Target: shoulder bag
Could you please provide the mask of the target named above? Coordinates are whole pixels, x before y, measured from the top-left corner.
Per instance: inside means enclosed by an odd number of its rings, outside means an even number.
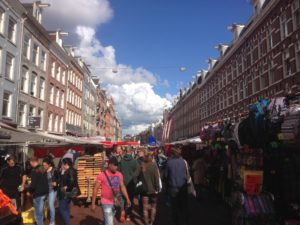
[[[185,159],[184,161],[186,166],[187,184],[187,190],[188,194],[190,194],[195,197],[196,197],[196,193],[193,182],[192,181],[190,174],[188,165]]]

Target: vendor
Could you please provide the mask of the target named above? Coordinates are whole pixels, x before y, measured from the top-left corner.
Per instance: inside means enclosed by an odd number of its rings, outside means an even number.
[[[11,198],[14,205],[17,209],[20,209],[20,194],[18,188],[22,183],[22,177],[24,176],[23,172],[22,167],[16,164],[15,159],[13,156],[7,155],[9,156],[5,157],[7,165],[1,170],[0,175],[0,188],[3,189],[4,194],[5,194],[10,198]]]

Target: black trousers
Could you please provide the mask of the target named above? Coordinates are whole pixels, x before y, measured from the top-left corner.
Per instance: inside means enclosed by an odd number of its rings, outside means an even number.
[[[170,200],[171,200],[172,216],[173,221],[174,225],[187,225],[189,224],[188,217],[189,217],[188,212],[188,199],[187,186],[184,186],[180,188],[169,188]]]

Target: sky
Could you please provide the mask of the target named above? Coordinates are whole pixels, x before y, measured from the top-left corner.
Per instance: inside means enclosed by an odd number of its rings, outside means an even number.
[[[120,118],[123,129],[123,135],[130,134],[135,134],[147,128],[150,124],[158,122],[162,117],[163,109],[170,107],[180,88],[186,87],[198,70],[208,68],[206,60],[211,57],[218,59],[218,51],[213,47],[220,43],[227,44],[232,41],[232,34],[226,28],[233,23],[246,24],[252,14],[251,0],[116,0],[43,0],[52,5],[43,12],[43,23],[48,30],[55,30],[59,28],[69,32],[69,36],[66,41],[78,47],[76,53],[84,58],[91,67],[92,73],[100,78],[101,84],[114,99],[118,117]],[[186,71],[180,71],[180,67],[185,67]],[[22,0],[22,2],[32,2],[32,0]]]

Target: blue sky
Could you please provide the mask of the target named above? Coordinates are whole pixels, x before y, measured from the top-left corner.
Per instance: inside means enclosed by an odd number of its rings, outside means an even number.
[[[127,1],[123,0],[113,0],[110,1],[114,14],[113,19],[97,30],[97,37],[102,41],[103,45],[113,45],[116,50],[116,56],[119,63],[124,63],[133,67],[137,67],[141,66],[152,72],[163,80],[168,79],[170,86],[160,85],[155,86],[154,89],[159,95],[164,96],[166,92],[175,95],[178,91],[178,87],[183,84],[186,85],[199,68],[207,69],[206,59],[210,57],[214,58],[218,57],[218,53],[214,46],[219,43],[230,43],[232,39],[232,35],[226,28],[233,23],[247,23],[252,13],[252,7],[249,0],[220,0],[216,1],[200,0],[131,0]],[[180,64],[184,66],[188,69],[183,73],[179,71]]]
[[[43,12],[43,23],[47,29],[52,30],[60,28],[71,33],[66,41],[70,41],[78,47],[76,52],[77,56],[81,56],[89,65],[94,76],[98,76],[101,81],[101,85],[114,100],[117,112],[123,128],[123,134],[136,134],[162,119],[163,110],[171,106],[172,99],[178,92],[180,87],[185,87],[199,69],[207,69],[206,61],[209,57],[216,58],[219,52],[213,47],[220,43],[231,43],[232,35],[226,28],[233,23],[247,23],[252,13],[251,0],[220,0],[216,1],[200,0],[86,0],[44,0],[52,5]],[[178,71],[181,65],[188,69],[184,72]],[[117,68],[117,73],[113,72],[112,68]],[[26,3],[34,0],[21,0]]]

